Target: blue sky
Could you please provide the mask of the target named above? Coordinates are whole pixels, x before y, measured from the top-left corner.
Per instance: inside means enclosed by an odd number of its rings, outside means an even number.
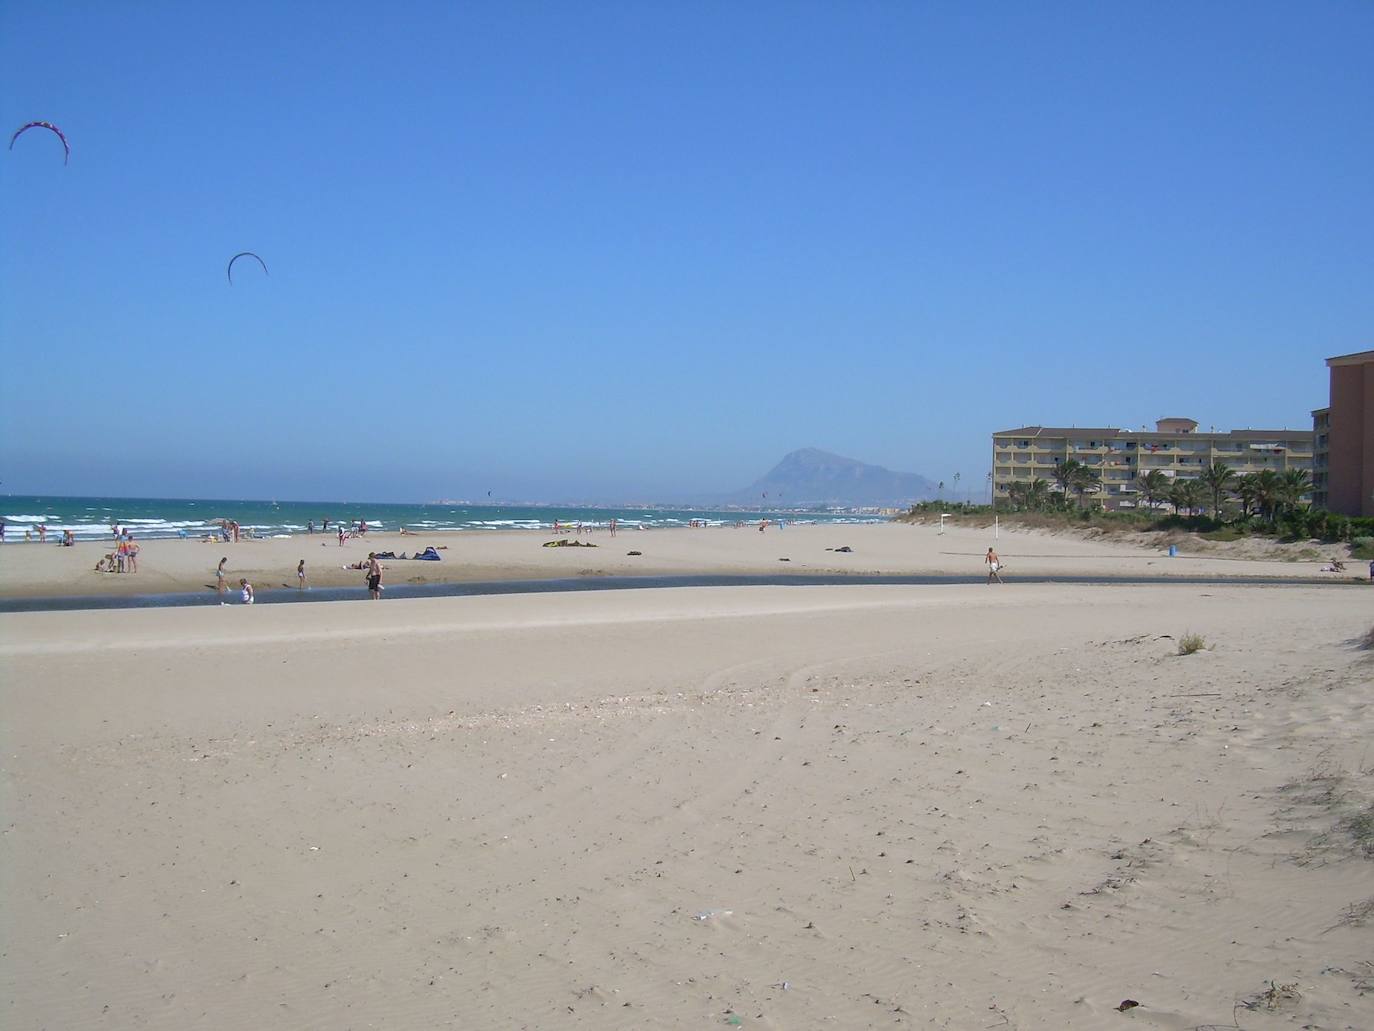
[[[671,498],[744,486],[794,447],[813,446],[937,479],[981,480],[989,465],[990,433],[1024,423],[1138,425],[1162,415],[1189,415],[1208,427],[1303,426],[1326,397],[1325,356],[1374,347],[1374,4],[816,3],[53,4],[10,1],[0,7],[0,125],[46,118],[66,130],[74,152],[65,169],[56,137],[34,130],[0,156],[0,491],[416,500],[496,489],[507,497]],[[224,262],[243,249],[263,255],[271,276],[240,263],[230,288]]]

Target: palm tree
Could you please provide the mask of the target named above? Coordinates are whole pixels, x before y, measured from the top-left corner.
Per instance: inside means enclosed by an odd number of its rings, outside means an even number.
[[[1176,480],[1171,485],[1166,495],[1166,499],[1173,508],[1174,515],[1179,515],[1185,501],[1181,488],[1182,484],[1182,480]]]
[[[1181,509],[1186,509],[1188,515],[1192,516],[1201,505],[1204,497],[1204,485],[1196,479],[1177,479],[1168,492],[1168,501],[1174,508],[1175,514],[1179,514]]]
[[[1255,502],[1260,514],[1271,522],[1275,520],[1282,501],[1281,490],[1281,480],[1278,474],[1272,470],[1266,469],[1254,474]]]
[[[1028,484],[1026,494],[1026,500],[1029,508],[1036,510],[1046,507],[1050,499],[1049,482],[1043,478],[1035,477]]]
[[[1201,481],[1212,494],[1212,507],[1211,511],[1214,518],[1220,519],[1222,500],[1235,476],[1234,471],[1223,463],[1212,463],[1202,474]]]
[[[1014,510],[1033,511],[1043,509],[1050,499],[1049,485],[1045,479],[1037,477],[1029,481],[1014,481],[1008,485],[1008,500]]]
[[[1202,508],[1205,497],[1206,487],[1204,483],[1197,479],[1186,479],[1179,485],[1181,494],[1190,516],[1195,514]]]
[[[1136,478],[1136,485],[1138,489],[1144,496],[1148,507],[1154,509],[1158,501],[1165,498],[1168,492],[1169,484],[1169,478],[1160,469],[1154,469]]]
[[[1241,517],[1248,517],[1256,505],[1259,489],[1255,473],[1241,475],[1237,478],[1233,489],[1241,503]]]
[[[1081,463],[1073,459],[1067,459],[1057,465],[1054,471],[1054,480],[1058,485],[1063,496],[1067,500],[1070,490],[1085,468]]]
[[[1078,497],[1079,508],[1082,508],[1084,492],[1090,490],[1095,492],[1101,488],[1101,475],[1085,465],[1079,464],[1075,473],[1071,485]]]
[[[1306,471],[1298,469],[1290,469],[1279,475],[1278,492],[1278,505],[1287,511],[1296,511],[1300,506],[1302,498],[1310,493],[1313,487],[1310,477]]]

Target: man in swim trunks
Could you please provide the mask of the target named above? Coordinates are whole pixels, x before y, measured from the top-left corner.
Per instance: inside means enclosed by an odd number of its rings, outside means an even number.
[[[1005,583],[1000,576],[999,570],[1001,566],[1000,560],[994,549],[990,547],[985,558],[985,562],[989,568],[987,585],[991,585],[994,579],[999,583]]]
[[[382,568],[380,563],[376,557],[375,553],[369,553],[369,558],[367,570],[367,584],[371,600],[379,600],[381,592]]]

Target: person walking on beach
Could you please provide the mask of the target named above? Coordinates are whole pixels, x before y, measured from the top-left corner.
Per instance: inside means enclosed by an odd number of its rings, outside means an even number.
[[[138,570],[137,561],[139,551],[139,547],[134,541],[132,534],[128,534],[126,541],[126,552],[127,568],[129,572],[136,574]]]
[[[298,584],[298,589],[302,591],[306,588],[306,583],[307,577],[305,569],[305,561],[303,558],[299,561],[297,570]]]
[[[343,547],[345,539],[345,534],[342,523],[337,526],[337,532],[338,546]]]
[[[242,603],[249,605],[254,604],[254,592],[252,586],[245,578],[241,578],[240,582]]]
[[[996,578],[997,583],[1004,583],[999,572],[1001,565],[999,557],[993,548],[990,546],[984,560],[988,567],[988,578],[987,582],[990,586]]]
[[[375,553],[369,553],[367,572],[367,584],[371,600],[379,600],[381,595],[382,568],[380,563],[376,557]]]
[[[217,594],[223,595],[226,591],[226,574],[227,556],[221,558],[216,571],[217,589]]]
[[[313,535],[315,531],[314,521],[311,518],[308,522],[307,530],[308,534]]]
[[[612,517],[609,524],[609,533],[611,537],[615,537],[617,532],[617,518]]]

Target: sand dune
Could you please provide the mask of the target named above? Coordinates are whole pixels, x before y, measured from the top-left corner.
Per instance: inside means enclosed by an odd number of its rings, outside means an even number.
[[[984,587],[772,588],[453,599],[292,607],[33,614],[0,616],[5,801],[3,986],[7,1027],[301,1028],[530,1027],[1065,1027],[1374,1026],[1368,926],[1358,904],[1374,896],[1374,866],[1338,824],[1370,802],[1371,664],[1352,642],[1370,625],[1359,588]],[[1191,628],[1213,648],[1179,658],[1175,639]]]

